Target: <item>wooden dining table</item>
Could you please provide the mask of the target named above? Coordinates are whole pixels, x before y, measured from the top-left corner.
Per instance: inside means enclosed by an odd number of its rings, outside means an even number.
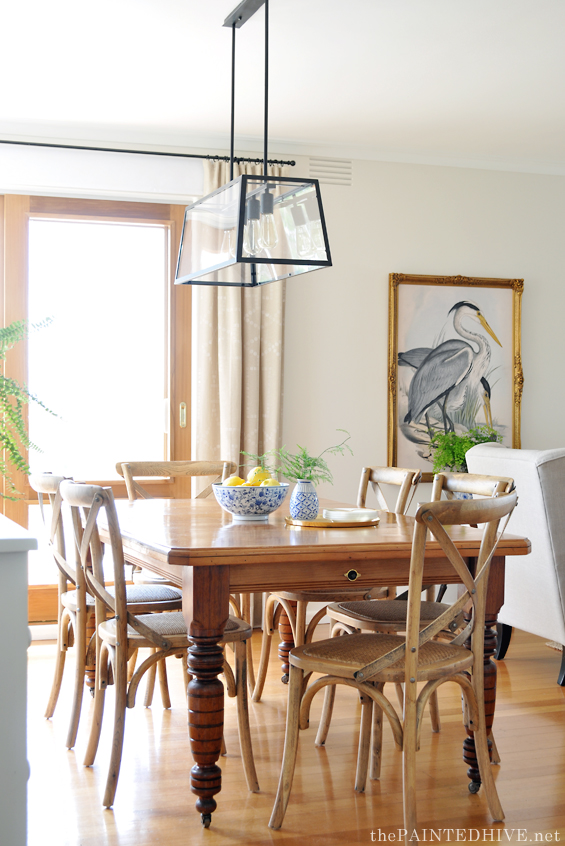
[[[191,790],[197,795],[196,808],[207,826],[217,805],[215,797],[221,790],[221,771],[217,763],[220,756],[223,731],[224,686],[218,677],[223,671],[223,650],[219,644],[228,618],[230,593],[249,593],[288,589],[342,588],[354,581],[356,586],[407,586],[414,519],[381,511],[379,526],[351,528],[306,528],[287,525],[288,505],[283,505],[264,522],[237,522],[211,498],[203,499],[153,499],[130,502],[119,499],[116,503],[127,561],[143,566],[183,587],[183,610],[191,640],[188,661],[192,679],[188,686],[189,735],[194,764],[191,770]],[[496,666],[492,660],[496,645],[495,625],[504,597],[505,557],[528,554],[531,545],[526,538],[503,535],[491,566],[485,630],[485,697],[488,731],[492,728],[496,694]],[[432,536],[426,545],[424,579],[427,584],[459,583],[458,576]],[[475,567],[482,531],[469,526],[453,526],[448,531],[471,571]],[[464,740],[463,755],[471,782],[480,782],[472,732]],[[349,504],[321,501],[321,507]]]

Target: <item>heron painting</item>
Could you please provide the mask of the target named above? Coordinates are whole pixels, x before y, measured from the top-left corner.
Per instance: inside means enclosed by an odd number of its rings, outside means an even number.
[[[494,427],[509,445],[516,442],[513,381],[516,346],[516,293],[511,284],[514,280],[480,280],[461,277],[410,277],[399,274],[391,274],[400,281],[391,288],[391,316],[396,324],[392,326],[389,361],[395,378],[391,384],[395,393],[389,400],[389,410],[394,409],[393,450],[389,436],[389,464],[431,469],[431,440],[439,432],[463,434],[476,426]]]

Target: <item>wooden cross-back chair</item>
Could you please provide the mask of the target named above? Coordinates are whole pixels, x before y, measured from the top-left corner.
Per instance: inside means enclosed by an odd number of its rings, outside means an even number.
[[[489,569],[498,541],[499,524],[504,520],[503,529],[517,502],[514,492],[478,501],[441,501],[420,505],[416,515],[410,567],[406,635],[373,633],[361,633],[309,643],[293,649],[289,657],[291,667],[285,743],[279,786],[269,826],[275,829],[281,828],[289,800],[297,752],[299,728],[307,728],[311,701],[316,693],[329,685],[342,684],[356,688],[361,696],[362,710],[356,785],[356,790],[363,790],[369,761],[372,712],[376,710],[382,723],[383,711],[389,720],[396,745],[403,753],[404,828],[409,839],[417,828],[415,766],[423,713],[430,696],[446,681],[454,681],[460,686],[465,700],[464,718],[467,729],[473,733],[480,774],[490,813],[496,822],[504,818],[490,766],[484,704],[484,628]],[[443,551],[465,587],[464,593],[438,617],[423,628],[421,622],[421,598],[426,540],[429,531]],[[444,527],[484,523],[483,535],[474,578]],[[448,629],[468,603],[472,604],[471,622],[450,642],[439,642],[434,639],[443,630]],[[386,681],[405,685],[404,712],[400,717],[383,692]],[[323,674],[304,690],[304,681],[313,673]],[[463,645],[470,637],[470,650]],[[418,682],[425,684],[419,693]]]
[[[80,566],[88,589],[95,598],[96,628],[96,676],[94,710],[84,764],[89,767],[94,763],[101,732],[106,688],[113,682],[115,689],[114,717],[111,756],[103,800],[104,806],[109,807],[114,803],[122,756],[126,709],[134,707],[137,688],[144,673],[156,663],[163,663],[167,656],[181,656],[187,684],[186,655],[190,643],[182,611],[168,613],[146,614],[133,611],[127,600],[124,553],[112,489],[66,481],[60,487],[62,499],[71,509],[73,526],[80,555]],[[229,617],[222,642],[234,644],[236,670],[234,675],[226,661],[224,667],[229,694],[237,697],[239,734],[245,773],[249,789],[255,793],[259,790],[252,752],[247,704],[245,641],[252,635],[251,627],[240,619]],[[102,564],[103,550],[98,529],[98,518],[102,511],[104,515],[112,554],[114,587],[112,593],[107,588]],[[128,680],[128,662],[133,652],[148,646],[152,651]]]
[[[64,672],[66,655],[69,647],[75,645],[76,657],[74,685],[70,719],[66,742],[68,749],[74,746],[78,730],[85,679],[87,644],[86,637],[88,618],[94,611],[93,604],[88,604],[85,584],[74,544],[68,559],[67,557],[61,508],[60,484],[66,477],[45,473],[32,475],[29,479],[30,486],[38,495],[39,508],[46,533],[48,546],[58,570],[57,629],[57,650],[53,681],[45,714],[46,719],[53,717],[59,696]]]
[[[366,600],[388,594],[387,588],[379,588],[369,589],[350,586],[339,590],[334,589],[328,590],[321,589],[273,592],[269,594],[265,602],[261,656],[253,698],[254,702],[260,701],[266,677],[272,638],[283,608],[288,618],[288,624],[284,627],[286,642],[298,645],[310,642],[317,626],[326,613],[327,603],[351,600]],[[365,507],[369,485],[374,489],[380,509],[386,511],[390,510],[380,485],[389,485],[399,488],[393,512],[404,515],[408,507],[410,495],[414,491],[420,475],[420,470],[391,467],[364,467],[362,470],[357,499],[357,507]],[[324,607],[318,610],[308,625],[306,625],[307,606],[311,602],[324,603]],[[281,646],[279,650],[279,656],[285,659],[289,647]],[[288,675],[284,672],[282,680],[286,683]]]
[[[359,631],[394,633],[405,630],[408,604],[406,591],[392,600],[369,601],[365,600],[340,602],[328,606],[328,614],[333,622],[331,635],[348,634]],[[432,501],[439,501],[444,493],[449,500],[453,500],[458,493],[467,496],[492,497],[513,490],[514,482],[510,478],[446,472],[433,476]],[[436,601],[422,601],[420,613],[422,626],[427,625],[444,613],[448,606],[441,602],[447,586],[443,584],[439,589]],[[334,703],[335,687],[328,687],[325,694],[322,720],[316,740],[316,745],[323,745],[327,738]],[[433,732],[439,732],[441,725],[437,696],[434,692],[430,699],[430,712]],[[374,756],[372,760],[371,778],[379,778],[380,757]],[[451,622],[452,630],[447,630],[442,633],[443,638],[451,636],[461,622],[462,616]],[[494,762],[499,762],[498,752],[492,737]],[[396,690],[401,706],[403,699],[403,692],[400,686]],[[431,590],[432,586],[427,585],[424,589]]]
[[[30,476],[30,485],[37,493],[42,517],[48,533],[48,543],[58,569],[58,618],[57,651],[53,684],[45,714],[47,719],[53,716],[60,692],[68,647],[75,645],[76,654],[74,687],[70,721],[66,742],[68,749],[75,745],[79,726],[83,694],[85,684],[94,692],[94,666],[88,655],[88,641],[94,630],[94,598],[88,589],[79,560],[78,551],[73,534],[69,550],[66,546],[60,487],[61,482],[70,481],[66,477],[45,473]],[[175,587],[166,585],[126,585],[128,607],[133,611],[147,613],[179,610],[182,606],[182,591]],[[160,687],[163,706],[169,709],[170,703],[166,674],[164,668],[160,674]],[[146,693],[145,705],[151,705],[153,689]]]
[[[161,478],[180,477],[216,477],[194,498],[206,498],[212,494],[212,485],[223,481],[238,470],[234,462],[220,460],[176,461],[140,461],[120,462],[116,463],[116,471],[124,478],[129,500],[133,502],[137,499],[150,499],[154,496],[135,479],[157,477]],[[137,584],[172,584],[164,577],[156,575],[134,564],[133,580]],[[250,600],[248,596],[239,598],[230,594],[230,606],[234,615],[250,621]],[[155,683],[157,668],[161,671],[162,664],[152,667],[147,677],[147,697],[151,696]],[[255,683],[250,642],[248,647],[248,662],[249,682],[251,693]]]
[[[148,461],[122,462],[116,464],[116,470],[125,480],[129,500],[133,501],[138,498],[149,499],[153,496],[136,481],[135,477],[143,478],[152,477],[201,477],[212,476],[216,477],[207,487],[198,494],[196,498],[204,498],[212,494],[212,484],[221,482],[237,471],[237,466],[234,462],[224,461],[162,461]]]

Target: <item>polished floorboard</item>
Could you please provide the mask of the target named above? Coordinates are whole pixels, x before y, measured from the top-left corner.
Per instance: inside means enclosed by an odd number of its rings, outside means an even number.
[[[54,643],[33,643],[29,650],[28,713],[28,754],[30,765],[28,846],[217,846],[285,844],[314,846],[398,841],[402,822],[401,755],[395,750],[389,726],[385,724],[381,781],[368,782],[364,795],[353,792],[360,711],[354,691],[340,687],[326,748],[316,748],[313,743],[322,700],[314,701],[309,730],[301,733],[296,773],[289,808],[281,831],[273,832],[267,826],[276,790],[284,737],[286,688],[281,684],[275,643],[262,702],[250,705],[252,737],[261,793],[248,794],[240,760],[234,700],[226,700],[226,757],[222,758],[223,786],[210,830],[202,829],[189,786],[190,756],[181,669],[177,659],[167,659],[172,709],[163,711],[157,688],[152,708],[143,708],[143,690],[139,690],[137,707],[127,713],[124,755],[115,804],[110,811],[101,806],[107,766],[112,712],[112,691],[107,694],[106,719],[97,759],[92,769],[82,766],[92,700],[86,693],[76,749],[69,751],[65,747],[73,658],[70,651],[60,701],[52,720],[42,717],[51,683],[55,651]],[[417,763],[419,842],[565,842],[565,690],[556,684],[561,655],[535,636],[515,632],[505,661],[498,664],[498,698],[494,732],[503,764],[496,768],[497,787],[506,816],[505,823],[492,824],[482,791],[471,796],[461,751],[463,734],[458,687],[450,684],[440,688],[441,732],[433,735],[427,716]],[[254,647],[257,660],[261,636],[254,635]]]

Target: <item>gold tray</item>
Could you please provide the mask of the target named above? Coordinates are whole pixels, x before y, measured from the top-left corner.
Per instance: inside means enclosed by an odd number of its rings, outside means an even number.
[[[368,521],[334,521],[325,519],[303,520],[295,520],[289,516],[285,516],[285,521],[286,525],[299,527],[316,528],[361,528],[374,527],[379,524],[379,518]]]

